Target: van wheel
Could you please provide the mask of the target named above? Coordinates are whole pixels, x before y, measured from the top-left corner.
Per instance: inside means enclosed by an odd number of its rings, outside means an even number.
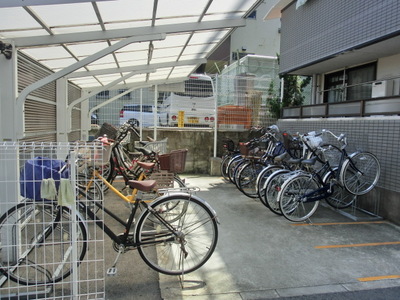
[[[136,119],[132,119],[128,120],[128,123],[133,126],[135,127],[139,127],[139,125],[140,125],[138,120]]]

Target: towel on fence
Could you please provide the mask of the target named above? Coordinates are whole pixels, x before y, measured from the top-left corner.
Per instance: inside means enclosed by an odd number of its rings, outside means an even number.
[[[45,179],[42,179],[40,188],[40,192],[41,198],[47,199],[50,200],[55,200],[57,195],[57,193],[55,181],[53,178],[49,178]]]
[[[60,183],[58,194],[58,203],[60,206],[64,206],[75,205],[75,197],[74,190],[72,186],[71,182],[69,179],[61,178]]]

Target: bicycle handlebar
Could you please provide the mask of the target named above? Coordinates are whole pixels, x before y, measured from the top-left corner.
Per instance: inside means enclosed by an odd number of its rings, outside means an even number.
[[[347,145],[347,139],[346,134],[342,133],[338,136],[337,136],[332,132],[329,130],[323,129],[321,133],[321,134],[328,133],[332,135],[337,141],[341,143],[345,146]]]

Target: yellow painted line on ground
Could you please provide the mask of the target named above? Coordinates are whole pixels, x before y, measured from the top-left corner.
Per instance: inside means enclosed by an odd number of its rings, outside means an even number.
[[[358,278],[358,281],[363,282],[376,281],[380,280],[393,279],[400,279],[400,275],[388,275],[386,276],[380,276],[370,277]]]
[[[364,221],[362,222],[339,222],[321,223],[293,223],[290,225],[295,226],[318,226],[335,225],[351,225],[370,224],[378,224],[387,223],[387,221]]]
[[[400,241],[395,241],[397,242],[389,242],[371,243],[354,244],[334,245],[316,246],[313,248],[319,249],[338,248],[357,247],[377,246],[390,245],[395,245],[400,244]]]

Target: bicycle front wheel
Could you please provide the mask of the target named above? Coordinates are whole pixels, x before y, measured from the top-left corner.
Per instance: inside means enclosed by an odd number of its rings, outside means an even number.
[[[0,272],[8,278],[19,284],[30,285],[48,284],[58,282],[70,275],[74,267],[84,258],[87,248],[87,232],[85,227],[81,221],[77,221],[76,232],[76,237],[72,236],[72,226],[70,210],[65,207],[60,207],[51,203],[41,202],[24,202],[13,207],[1,216],[0,221]],[[77,261],[73,259],[73,247],[77,247]]]
[[[314,213],[319,205],[319,201],[315,201],[307,202],[307,196],[319,189],[319,184],[309,175],[298,174],[294,176],[286,181],[282,186],[280,191],[278,195],[278,200],[281,211],[284,217],[293,222],[300,222],[305,220],[311,217]]]
[[[340,178],[345,188],[351,193],[355,195],[362,195],[367,193],[373,189],[376,185],[379,179],[380,175],[380,164],[376,156],[371,153],[367,152],[360,152],[352,155],[345,161],[341,170]]]
[[[188,194],[174,194],[172,195],[163,197],[151,203],[149,208],[143,213],[139,219],[135,232],[135,237],[136,241],[139,245],[138,250],[142,258],[150,267],[159,272],[169,275],[180,275],[192,272],[200,267],[210,258],[216,247],[218,236],[218,230],[216,216],[212,210],[205,202],[198,198]]]
[[[323,181],[325,185],[330,185],[332,190],[332,194],[325,199],[328,204],[334,208],[339,209],[343,209],[348,207],[352,205],[356,199],[358,197],[357,196],[347,191],[343,186],[336,182],[336,175],[334,172],[330,172],[324,177]]]

